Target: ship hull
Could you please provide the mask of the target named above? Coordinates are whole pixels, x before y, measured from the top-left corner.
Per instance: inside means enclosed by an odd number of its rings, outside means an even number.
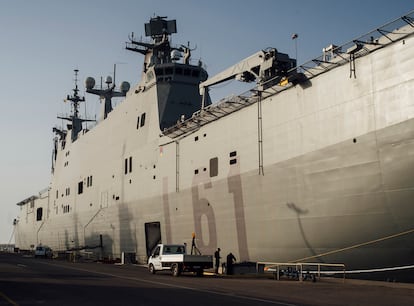
[[[352,139],[339,144],[264,168],[264,176],[255,171],[238,175],[234,168],[226,180],[211,182],[206,177],[195,181],[192,188],[141,201],[106,207],[95,211],[47,220],[28,241],[43,241],[57,250],[100,245],[99,236],[103,235],[103,249],[96,252],[119,257],[121,252],[136,253],[143,261],[147,253],[145,223],[160,222],[161,239],[166,243],[181,242],[190,243],[191,233],[195,231],[198,248],[204,253],[213,253],[217,247],[236,253],[241,261],[270,261],[283,262],[292,261],[345,263],[348,269],[362,269],[392,267],[412,263],[414,231],[414,213],[412,208],[414,173],[413,169],[414,135],[414,119],[391,127]],[[165,177],[163,184],[166,191],[169,182]],[[244,163],[240,157],[239,164]],[[19,245],[23,246],[23,239]]]
[[[263,99],[174,138],[159,131],[158,104],[149,102],[158,100],[156,79],[144,89],[137,87],[129,93],[126,100],[115,108],[102,123],[59,152],[49,194],[30,205],[23,205],[16,232],[16,247],[28,249],[41,242],[56,250],[89,249],[101,256],[120,257],[122,252],[135,253],[138,260],[144,262],[156,243],[190,243],[194,232],[197,246],[203,253],[212,254],[219,246],[224,254],[231,252],[236,255],[238,261],[309,262],[344,263],[347,270],[395,267],[413,264],[414,242],[414,106],[412,99],[414,92],[414,38],[410,34],[402,41],[397,41],[355,60],[354,77],[350,77],[350,68],[347,63],[312,78],[308,82],[281,90],[278,94],[264,95]],[[35,220],[33,210],[43,206],[45,217]],[[136,119],[146,113],[147,125],[138,127]],[[82,193],[76,191],[76,185],[91,182]],[[207,109],[213,114],[220,109],[212,107]],[[69,185],[73,190],[64,194]]]

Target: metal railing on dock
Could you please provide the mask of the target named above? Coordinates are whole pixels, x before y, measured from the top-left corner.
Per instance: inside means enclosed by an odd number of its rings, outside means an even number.
[[[346,273],[345,264],[314,263],[292,263],[270,262],[257,262],[256,267],[257,273],[273,273],[275,279],[280,280],[280,276],[285,276],[289,278],[297,279],[301,281],[309,279],[315,281],[316,277],[320,278],[322,274],[323,275],[330,275],[339,274],[339,273],[343,275],[343,280],[345,283],[345,277]],[[331,270],[334,268],[335,270]]]

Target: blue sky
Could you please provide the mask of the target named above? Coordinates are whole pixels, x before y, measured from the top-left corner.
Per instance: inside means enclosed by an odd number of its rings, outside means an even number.
[[[53,134],[52,127],[58,124],[57,113],[68,112],[63,100],[73,87],[73,69],[79,69],[80,88],[83,92],[83,80],[88,76],[99,78],[112,73],[113,65],[117,64],[117,81],[127,80],[133,85],[139,80],[143,56],[124,50],[125,42],[132,31],[137,39],[145,33],[143,24],[155,15],[166,16],[177,21],[178,34],[172,37],[175,44],[186,44],[189,40],[191,47],[198,47],[193,53],[193,58],[203,60],[211,76],[257,51],[269,47],[275,47],[281,52],[295,56],[295,47],[290,35],[298,32],[298,62],[302,63],[320,55],[322,48],[332,43],[339,44],[345,43],[414,9],[414,2],[405,0],[381,1],[365,0],[329,1],[227,0],[192,1],[186,0],[119,0],[115,1],[99,0],[32,0],[0,0],[0,71],[1,106],[0,135],[2,142],[0,154],[0,178],[2,198],[0,202],[0,243],[7,243],[12,235],[12,221],[18,214],[16,203],[38,192],[49,185]],[[94,116],[99,104],[96,96],[86,95],[88,114]],[[231,94],[225,90],[235,90],[231,85],[213,94],[219,99],[221,94]]]

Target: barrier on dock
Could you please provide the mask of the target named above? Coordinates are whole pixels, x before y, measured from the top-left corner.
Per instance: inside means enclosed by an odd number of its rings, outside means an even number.
[[[340,273],[343,275],[343,281],[345,281],[345,277],[346,273],[345,264],[314,263],[291,263],[269,262],[257,262],[256,267],[257,273],[273,273],[275,279],[279,280],[281,276],[285,276],[291,279],[296,279],[300,281],[306,280],[310,280],[315,281],[317,276],[319,278],[323,275],[332,275]]]

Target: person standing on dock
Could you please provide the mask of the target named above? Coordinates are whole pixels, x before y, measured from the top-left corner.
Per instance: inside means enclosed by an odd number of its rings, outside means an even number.
[[[215,260],[215,274],[218,274],[218,270],[220,265],[220,253],[221,249],[219,248],[218,247],[214,254]]]
[[[236,260],[235,256],[230,252],[227,256],[226,261],[226,269],[227,275],[232,275],[233,273],[233,265]]]

